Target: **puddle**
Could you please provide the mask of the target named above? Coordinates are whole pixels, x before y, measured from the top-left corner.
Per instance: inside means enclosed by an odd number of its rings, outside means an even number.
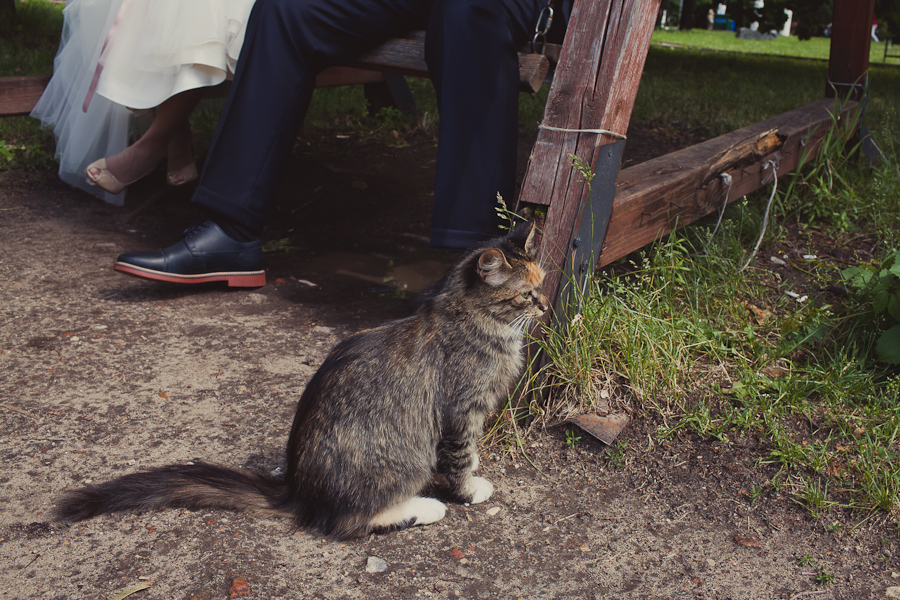
[[[371,284],[380,285],[416,295],[431,283],[442,277],[457,258],[457,254],[435,251],[427,251],[397,258],[393,258],[349,252],[330,252],[311,259],[306,266],[319,275],[342,282],[353,284]]]

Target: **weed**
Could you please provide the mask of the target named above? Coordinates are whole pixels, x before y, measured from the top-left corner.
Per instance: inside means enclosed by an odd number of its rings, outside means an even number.
[[[814,481],[810,480],[804,481],[799,491],[795,492],[795,501],[803,505],[813,518],[818,518],[833,507],[836,503],[828,498],[828,485],[827,481],[823,483],[820,478]]]
[[[750,494],[750,499],[752,505],[758,500],[764,496],[764,490],[762,486],[752,486]]]
[[[841,274],[847,286],[855,292],[856,300],[865,308],[858,318],[862,326],[871,325],[877,332],[877,341],[875,347],[875,354],[878,360],[891,364],[900,364],[900,251],[893,253],[882,261],[844,269]]]
[[[615,469],[621,469],[625,467],[626,463],[626,450],[628,444],[626,440],[620,440],[613,447],[608,449],[605,451]]]
[[[816,576],[816,581],[819,585],[823,586],[827,586],[833,583],[835,578],[833,574],[829,573],[825,567],[821,567],[819,571]]]
[[[565,429],[566,440],[566,444],[570,447],[574,447],[577,442],[581,439],[581,436],[576,435],[576,433],[570,429]]]
[[[798,559],[798,565],[802,567],[805,566],[811,566],[809,565],[815,566],[813,556],[808,554],[804,554],[806,555],[801,555]]]

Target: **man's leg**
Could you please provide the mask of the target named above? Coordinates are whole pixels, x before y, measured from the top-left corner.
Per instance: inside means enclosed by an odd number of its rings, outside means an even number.
[[[508,203],[512,204],[515,185],[519,78],[517,50],[530,38],[540,12],[547,0],[435,0],[426,37],[426,59],[437,94],[440,113],[440,131],[431,242],[436,247],[464,248],[497,234],[496,196],[498,191]]]
[[[330,66],[345,63],[356,55],[390,37],[401,35],[422,21],[428,0],[258,0],[251,14],[235,78],[212,143],[202,177],[193,199],[223,225],[205,223],[200,230],[192,230],[183,240],[164,251],[128,253],[119,257],[115,269],[137,276],[159,280],[192,283],[221,280],[235,286],[264,284],[261,248],[258,241],[273,191],[281,176],[315,86],[315,74]]]
[[[389,38],[403,35],[422,19],[424,0],[259,0],[254,7],[232,88],[211,146],[201,182],[192,200],[209,211],[226,216],[258,232],[262,229],[271,196],[280,179],[315,87],[315,75],[330,66],[344,64],[357,55]]]

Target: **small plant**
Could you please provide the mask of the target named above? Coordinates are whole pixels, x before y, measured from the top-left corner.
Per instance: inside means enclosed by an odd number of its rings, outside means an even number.
[[[614,447],[606,450],[606,453],[615,469],[622,469],[626,464],[625,452],[628,444],[626,440],[619,440]]]
[[[764,491],[762,486],[752,486],[750,494],[750,499],[752,505],[764,495]]]
[[[812,480],[805,481],[802,490],[797,494],[798,498],[798,502],[804,506],[813,518],[819,518],[836,503],[828,499],[828,482],[822,482],[822,480],[817,478],[814,483]]]
[[[841,533],[843,525],[839,522],[836,521],[826,526],[826,530],[831,533],[837,534]]]
[[[566,444],[570,447],[574,447],[577,442],[581,439],[581,436],[576,435],[574,431],[570,429],[566,429],[565,433],[566,437]]]
[[[895,365],[900,364],[900,252],[896,252],[880,263],[844,269],[841,274],[848,287],[855,291],[858,298],[865,304],[871,306],[862,317],[875,325],[880,331],[875,349],[876,356],[880,361]]]
[[[835,578],[833,574],[829,573],[825,567],[821,567],[819,571],[816,576],[816,581],[819,585],[823,586],[827,586],[832,584]]]
[[[807,566],[811,566],[809,565],[815,566],[814,560],[812,555],[807,554],[801,555],[798,559],[798,563],[800,567]]]

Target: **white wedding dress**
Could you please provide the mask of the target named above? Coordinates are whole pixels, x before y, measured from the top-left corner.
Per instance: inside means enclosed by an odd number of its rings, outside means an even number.
[[[233,75],[253,0],[69,0],[63,12],[64,23],[60,47],[54,62],[54,75],[31,114],[53,129],[57,141],[56,154],[60,164],[59,176],[64,181],[116,205],[123,205],[124,193],[113,195],[87,183],[83,170],[94,160],[116,154],[127,147],[132,126],[133,109],[151,109],[173,95],[194,88],[216,85]]]

